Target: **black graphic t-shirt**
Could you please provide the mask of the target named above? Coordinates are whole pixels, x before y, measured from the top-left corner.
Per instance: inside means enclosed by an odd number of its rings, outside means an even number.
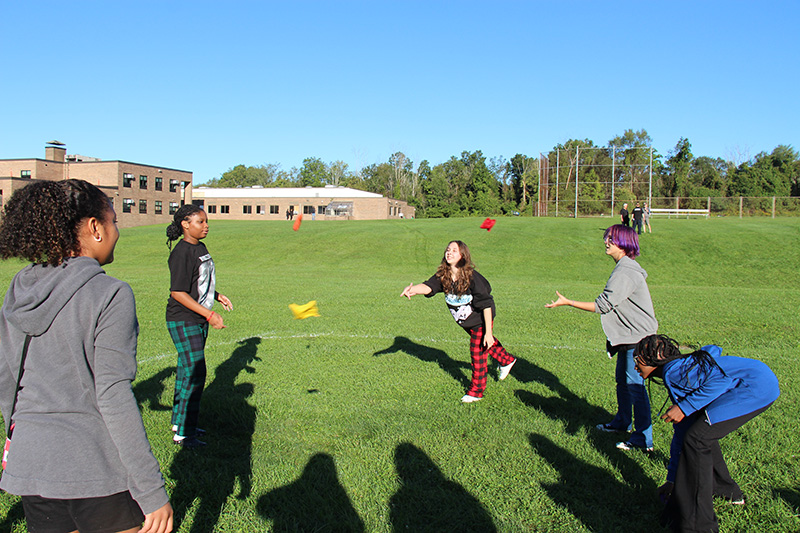
[[[461,295],[445,294],[445,302],[457,324],[467,329],[483,325],[483,310],[491,307],[493,319],[496,314],[495,304],[491,292],[491,287],[487,279],[474,270],[471,282],[466,294]],[[441,280],[435,275],[423,283],[433,290],[425,297],[431,297],[438,293],[443,291]]]
[[[215,299],[215,270],[214,263],[205,245],[201,241],[197,244],[190,244],[181,239],[173,249],[168,260],[170,272],[170,291],[186,292],[196,301],[205,308],[211,309]],[[166,321],[182,321],[201,324],[206,321],[205,317],[188,309],[170,296],[168,300],[166,312]]]

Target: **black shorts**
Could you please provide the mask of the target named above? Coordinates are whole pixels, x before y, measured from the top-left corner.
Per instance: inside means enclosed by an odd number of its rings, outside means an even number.
[[[141,526],[144,521],[144,516],[139,506],[130,495],[129,490],[116,494],[103,497],[76,499],[50,499],[37,496],[22,496],[22,502],[29,533],[67,533],[78,530],[82,533],[114,533]]]

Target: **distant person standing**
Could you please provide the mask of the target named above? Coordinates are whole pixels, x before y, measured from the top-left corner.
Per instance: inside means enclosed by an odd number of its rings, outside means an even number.
[[[651,212],[648,202],[647,204],[645,201],[643,210],[644,220],[644,227],[649,231],[647,232],[652,233],[652,230],[650,224],[650,220]]]
[[[628,204],[624,202],[623,207],[620,211],[621,222],[623,226],[630,227],[630,218],[628,210]]]
[[[635,207],[632,212],[633,216],[633,226],[636,231],[638,235],[641,235],[642,231],[643,218],[644,212],[638,201]]]

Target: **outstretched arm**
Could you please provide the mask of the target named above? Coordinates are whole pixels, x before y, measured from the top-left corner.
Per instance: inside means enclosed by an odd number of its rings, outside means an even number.
[[[428,285],[424,284],[419,284],[415,285],[410,283],[404,290],[401,294],[401,296],[404,296],[410,299],[413,295],[426,295],[431,293],[432,289]]]
[[[550,303],[545,305],[546,308],[552,308],[566,305],[587,311],[592,312],[596,312],[595,302],[582,302],[578,301],[570,300],[566,298],[557,291],[556,292],[558,298]]]

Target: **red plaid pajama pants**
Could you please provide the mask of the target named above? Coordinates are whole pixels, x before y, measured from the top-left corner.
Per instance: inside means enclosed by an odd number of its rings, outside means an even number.
[[[470,335],[470,347],[472,370],[472,382],[467,394],[475,397],[482,398],[487,384],[488,362],[489,355],[496,360],[502,366],[508,365],[515,361],[515,357],[509,354],[496,337],[493,345],[485,350],[482,345],[484,334],[484,329],[482,325],[471,329],[465,329]]]

